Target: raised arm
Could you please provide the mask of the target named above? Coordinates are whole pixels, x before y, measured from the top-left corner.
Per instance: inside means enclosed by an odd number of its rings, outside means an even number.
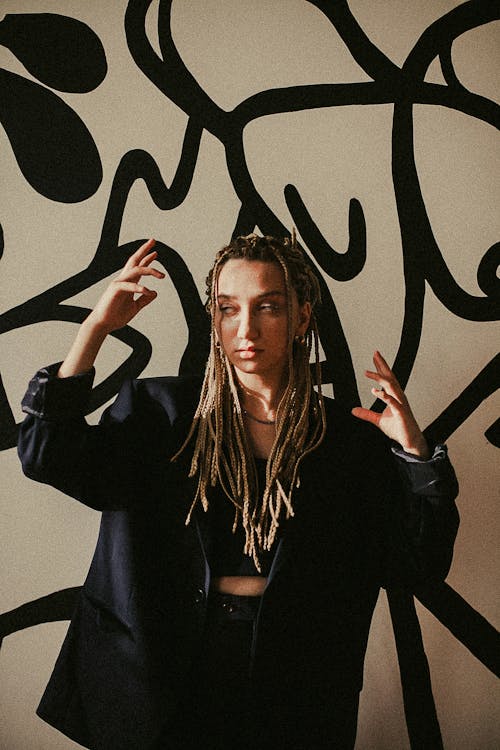
[[[81,326],[65,362],[40,369],[32,380],[23,400],[23,410],[28,414],[20,428],[18,450],[25,474],[31,478],[51,485],[86,504],[98,509],[128,507],[139,499],[136,477],[140,477],[145,491],[159,457],[168,455],[168,442],[170,438],[170,423],[167,410],[136,383],[126,382],[112,406],[106,410],[98,426],[89,426],[84,417],[94,378],[93,363],[107,334],[125,325],[144,307],[156,297],[156,293],[140,283],[143,276],[164,277],[162,272],[150,267],[157,255],[152,249],[155,240],[148,240],[131,256],[117,278],[111,282],[93,310]]]
[[[125,326],[137,313],[156,298],[157,292],[141,284],[142,276],[150,276],[161,279],[166,275],[150,265],[158,255],[153,249],[155,243],[155,239],[150,239],[139,248],[129,259],[117,278],[111,282],[93,310],[80,327],[78,333],[66,358],[59,368],[58,377],[64,378],[88,371],[92,368],[98,353],[107,335],[113,331]]]
[[[379,384],[378,388],[372,388],[372,393],[387,405],[384,411],[380,413],[361,407],[357,407],[352,410],[352,414],[358,418],[371,423],[378,427],[385,435],[400,445],[406,453],[414,455],[423,460],[430,458],[430,451],[426,440],[416,421],[404,392],[394,374],[381,354],[376,350],[373,359],[376,371],[366,371],[365,375]]]
[[[372,472],[367,472],[366,480],[372,491],[381,491],[375,514],[374,527],[378,527],[382,564],[382,579],[385,586],[415,586],[431,580],[442,580],[448,572],[459,521],[455,500],[458,492],[457,480],[445,446],[429,446],[414,416],[401,386],[383,356],[376,350],[373,359],[375,370],[366,371],[365,375],[379,385],[371,392],[387,405],[381,413],[360,407],[353,408],[352,414],[359,419],[372,424],[393,442],[392,459],[386,450],[374,453],[374,464]]]

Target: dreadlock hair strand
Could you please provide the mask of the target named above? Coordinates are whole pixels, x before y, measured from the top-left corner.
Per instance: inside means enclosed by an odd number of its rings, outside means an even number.
[[[255,234],[237,238],[217,253],[214,265],[207,277],[207,310],[211,316],[210,350],[198,405],[188,434],[182,446],[171,460],[176,460],[194,438],[194,444],[189,476],[198,476],[197,489],[186,519],[187,525],[199,500],[204,510],[208,511],[210,489],[219,484],[235,510],[233,530],[241,523],[245,534],[244,553],[252,557],[260,573],[259,553],[272,547],[282,517],[288,518],[294,515],[292,496],[300,482],[299,469],[301,461],[322,442],[326,428],[326,422],[319,356],[319,338],[314,309],[321,300],[318,281],[297,244],[294,229],[291,238],[281,240],[271,237],[261,237]],[[255,462],[247,437],[235,371],[218,341],[214,322],[218,276],[223,265],[230,259],[258,260],[278,264],[283,271],[286,291],[289,339],[287,384],[276,413],[275,439],[266,464],[265,487],[259,487]],[[293,295],[295,291],[300,306],[309,301],[312,311],[309,325],[303,340],[295,341],[292,336]],[[314,376],[319,390],[315,391],[311,374],[310,357],[314,349]]]

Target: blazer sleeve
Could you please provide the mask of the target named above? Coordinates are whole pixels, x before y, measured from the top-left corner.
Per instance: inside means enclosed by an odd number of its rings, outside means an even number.
[[[388,587],[413,587],[433,581],[444,580],[451,565],[454,543],[459,523],[459,516],[455,502],[458,492],[458,481],[444,445],[437,445],[430,460],[420,460],[408,455],[398,446],[386,452],[386,479],[384,495],[380,500],[382,509],[378,516],[381,527],[379,527],[381,551],[383,586]]]
[[[171,423],[166,409],[158,400],[150,397],[139,381],[126,381],[113,404],[104,412],[98,425],[90,426],[84,417],[94,378],[94,370],[68,378],[57,378],[59,363],[39,370],[31,381],[21,404],[27,415],[20,428],[18,443],[18,452],[25,475],[34,480],[51,485],[88,506],[98,510],[124,509],[144,502],[157,482],[159,472],[167,471],[171,452]]]

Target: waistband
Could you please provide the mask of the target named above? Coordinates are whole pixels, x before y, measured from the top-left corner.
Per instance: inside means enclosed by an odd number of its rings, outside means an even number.
[[[239,620],[248,621],[254,621],[257,615],[262,597],[258,596],[245,596],[230,594],[225,594],[213,591],[209,593],[208,602],[208,611],[209,615],[214,616],[218,619],[233,621]]]

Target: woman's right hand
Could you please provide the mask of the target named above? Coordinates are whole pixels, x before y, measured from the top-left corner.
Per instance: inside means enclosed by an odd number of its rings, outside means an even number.
[[[111,282],[93,310],[79,328],[77,335],[66,358],[59,368],[58,377],[69,377],[90,370],[108,333],[127,325],[138,312],[156,298],[156,293],[140,283],[142,276],[152,276],[160,279],[165,277],[164,273],[150,266],[157,256],[156,252],[152,250],[156,240],[150,239],[139,248],[128,260],[116,279]]]
[[[113,279],[86,320],[87,324],[100,329],[103,333],[107,334],[128,324],[137,313],[156,298],[157,293],[142,284],[141,280],[143,276],[151,276],[161,279],[166,275],[150,265],[157,257],[157,252],[152,249],[155,243],[155,239],[150,239],[131,255],[123,268],[117,277]]]

